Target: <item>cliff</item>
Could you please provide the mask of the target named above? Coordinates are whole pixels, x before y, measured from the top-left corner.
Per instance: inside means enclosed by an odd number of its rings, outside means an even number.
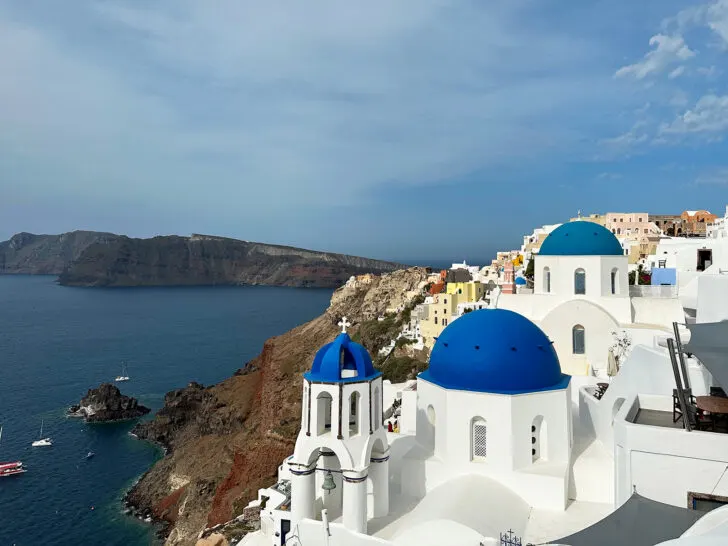
[[[28,233],[19,233],[15,235],[8,241],[0,242],[0,274],[36,274],[59,275],[91,245],[97,243],[104,244],[116,240],[119,236],[107,233],[84,231],[75,231],[58,235],[36,235]]]
[[[337,323],[344,314],[353,322],[352,334],[356,337],[358,325],[377,318],[391,308],[404,308],[420,293],[427,274],[422,268],[411,268],[380,276],[366,275],[340,288],[333,294],[330,306],[321,316],[265,343],[261,354],[230,378],[214,386],[206,387],[195,384],[168,394],[163,408],[152,421],[138,425],[134,431],[139,437],[159,442],[168,449],[167,455],[145,474],[127,495],[127,501],[139,511],[170,523],[167,545],[192,545],[201,530],[230,520],[241,513],[248,502],[256,497],[258,488],[270,485],[275,479],[278,466],[292,452],[300,424],[301,376],[310,366],[315,352],[339,332]]]
[[[247,284],[305,287],[338,287],[353,275],[392,271],[402,266],[393,263],[339,254],[311,251],[290,247],[250,242],[218,237],[196,235],[191,237],[167,236],[148,239],[136,239],[121,237],[111,241],[91,245],[60,275],[59,282],[64,285],[85,286],[123,286]]]
[[[229,285],[256,284],[282,286],[334,288],[340,286],[353,275],[389,272],[405,266],[395,263],[340,254],[314,251],[285,246],[258,243],[214,236],[194,235],[190,237],[162,236],[146,239],[138,239],[107,233],[84,231],[76,231],[59,235],[16,234],[8,241],[0,242],[0,274],[59,274],[59,284],[73,286],[128,286]]]

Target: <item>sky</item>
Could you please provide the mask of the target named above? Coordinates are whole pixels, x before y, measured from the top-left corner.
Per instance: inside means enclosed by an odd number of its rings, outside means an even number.
[[[156,0],[152,3],[129,0],[2,0],[0,12],[0,241],[17,232],[58,233],[83,228],[135,236],[202,233],[403,261],[452,260],[486,261],[499,249],[515,248],[537,226],[565,221],[578,213],[613,212],[679,213],[687,209],[708,209],[723,215],[728,196],[728,1],[618,0],[398,0],[340,1]]]

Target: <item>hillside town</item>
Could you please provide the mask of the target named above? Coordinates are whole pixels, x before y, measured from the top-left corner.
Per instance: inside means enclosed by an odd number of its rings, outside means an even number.
[[[557,544],[575,546],[622,544],[686,546],[724,544],[728,534],[728,206],[722,218],[705,211],[688,211],[672,216],[629,213],[577,216],[562,224],[542,226],[524,237],[521,249],[501,252],[486,267],[457,263],[447,270],[431,273],[406,299],[411,302],[378,318],[383,322],[396,312],[408,317],[392,341],[373,355],[346,330],[358,328],[342,316],[339,336],[319,350],[303,379],[300,429],[293,453],[279,465],[277,484],[261,490],[239,518],[249,532],[239,541],[242,546],[323,545],[516,545]],[[403,338],[411,349],[427,354],[427,366],[400,383],[384,379],[380,367]],[[350,279],[351,286],[372,281],[364,276]]]

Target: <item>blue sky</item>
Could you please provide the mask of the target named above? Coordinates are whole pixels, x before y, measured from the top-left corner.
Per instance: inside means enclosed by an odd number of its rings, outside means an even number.
[[[523,233],[583,212],[632,211],[675,213],[698,207],[723,212],[728,194],[728,0],[689,3],[667,0],[505,0],[477,1],[415,0],[352,2],[309,0],[302,2],[222,0],[91,1],[4,0],[0,10],[0,241],[17,232],[55,233],[76,229],[94,229],[143,236],[200,232],[392,259],[486,259],[497,249],[517,246]]]

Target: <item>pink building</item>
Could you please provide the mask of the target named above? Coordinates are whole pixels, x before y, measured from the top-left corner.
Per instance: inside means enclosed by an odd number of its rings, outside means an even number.
[[[649,221],[649,214],[645,212],[643,213],[606,213],[605,227],[618,237],[638,239],[646,235],[659,235],[661,231],[654,222]]]

